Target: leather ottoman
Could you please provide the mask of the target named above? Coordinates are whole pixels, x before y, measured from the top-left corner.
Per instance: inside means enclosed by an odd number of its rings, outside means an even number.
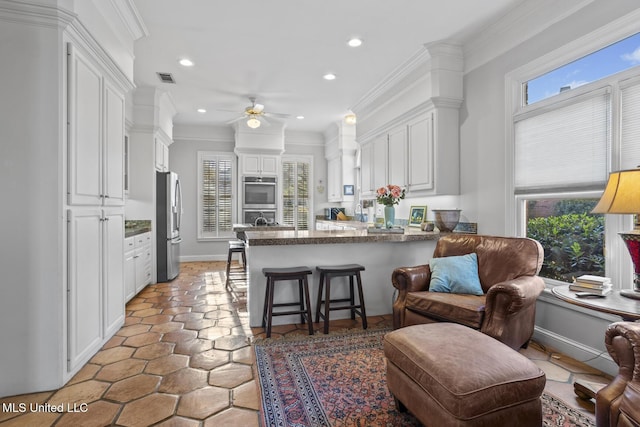
[[[534,426],[539,427],[542,423],[541,395],[546,381],[545,374],[530,360],[501,342],[480,332],[458,324],[448,323],[431,323],[402,328],[386,334],[384,338],[384,352],[387,359],[387,381],[390,392],[394,395],[399,410],[407,409],[426,426]]]

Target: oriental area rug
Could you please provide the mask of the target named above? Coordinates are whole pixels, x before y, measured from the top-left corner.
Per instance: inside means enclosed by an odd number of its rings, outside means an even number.
[[[262,401],[261,414],[263,426],[300,427],[304,426],[317,427],[421,426],[411,414],[398,412],[385,381],[385,365],[382,342],[382,338],[388,330],[372,330],[338,335],[300,336],[293,339],[264,339],[254,344]],[[580,412],[570,407],[561,400],[545,392],[542,397],[544,426],[570,426],[591,427],[595,424]]]

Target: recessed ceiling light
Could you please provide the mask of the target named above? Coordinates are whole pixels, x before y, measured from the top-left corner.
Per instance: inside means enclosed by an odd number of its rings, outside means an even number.
[[[362,40],[358,38],[353,38],[348,41],[348,45],[351,47],[358,47],[362,45]]]
[[[201,108],[197,109],[197,112],[200,113],[206,113],[207,111],[207,110],[203,108]]]
[[[179,63],[184,66],[187,67],[193,66],[194,64],[192,61],[186,58],[184,58],[179,60]]]
[[[323,76],[323,78],[326,80],[334,80],[336,79],[336,75],[332,73],[328,73]]]
[[[300,120],[304,119],[304,116],[300,115],[299,115],[295,117],[297,118],[296,119]]]

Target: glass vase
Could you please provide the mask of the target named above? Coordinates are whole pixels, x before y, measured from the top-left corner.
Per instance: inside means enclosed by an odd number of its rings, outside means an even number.
[[[393,227],[395,223],[395,207],[393,206],[385,206],[384,208],[385,224],[386,228],[393,228]]]

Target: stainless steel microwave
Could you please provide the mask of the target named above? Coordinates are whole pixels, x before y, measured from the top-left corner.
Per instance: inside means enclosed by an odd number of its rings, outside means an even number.
[[[276,209],[277,205],[277,177],[263,177],[245,176],[243,179],[243,209],[262,209],[266,210],[271,209]]]

